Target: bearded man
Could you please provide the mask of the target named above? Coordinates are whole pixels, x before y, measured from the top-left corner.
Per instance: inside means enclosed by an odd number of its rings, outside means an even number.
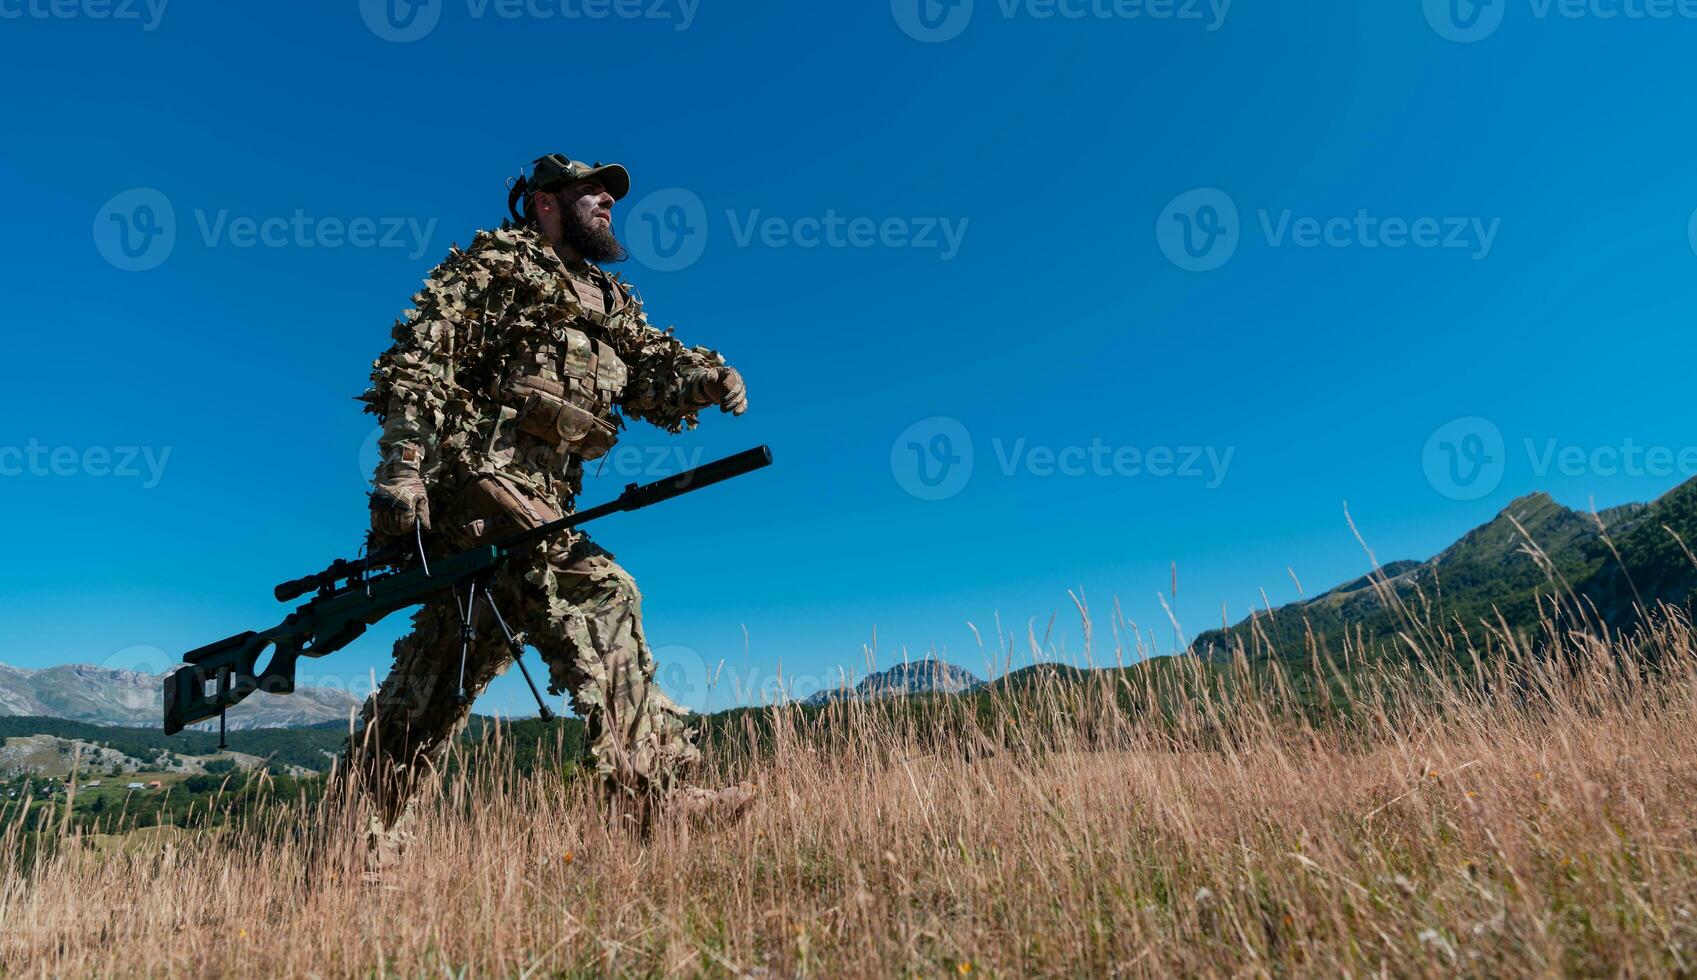
[[[513,184],[507,205],[513,219],[456,249],[433,272],[393,330],[394,345],[375,362],[367,408],[382,420],[381,458],[370,499],[373,548],[416,541],[426,555],[465,550],[572,513],[585,465],[611,451],[627,418],[641,419],[673,433],[695,426],[704,407],[740,416],[748,406],[743,379],[712,349],[685,346],[668,331],[651,326],[633,289],[599,267],[627,257],[612,228],[612,206],[630,192],[630,176],[622,165],[588,165],[551,153]],[[656,665],[643,633],[640,592],[630,575],[584,534],[573,533],[512,563],[490,584],[490,604],[517,633],[514,645],[497,630],[464,637],[458,600],[446,595],[416,612],[412,632],[395,643],[393,670],[363,708],[366,728],[350,742],[346,763],[376,795],[386,835],[467,719],[471,702],[526,643],[538,649],[549,668],[551,693],[567,693],[586,726],[586,752],[604,787],[643,826],[668,801],[695,812],[743,808],[753,796],[748,784],[715,793],[683,787],[683,777],[699,756],[685,713],[654,684]]]

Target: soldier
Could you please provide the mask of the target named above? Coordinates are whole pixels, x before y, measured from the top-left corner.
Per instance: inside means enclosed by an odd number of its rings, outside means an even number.
[[[598,267],[627,257],[612,229],[611,207],[630,190],[630,176],[622,165],[591,166],[551,153],[513,184],[507,204],[513,219],[456,249],[433,271],[393,331],[394,345],[375,362],[367,409],[382,419],[381,458],[370,499],[373,549],[398,539],[422,542],[426,554],[463,550],[572,513],[586,463],[611,451],[628,416],[675,433],[695,426],[704,407],[741,416],[748,406],[743,379],[712,349],[688,346],[648,322],[635,291]],[[700,757],[684,712],[654,682],[656,665],[643,634],[640,594],[631,576],[585,535],[574,532],[503,572],[492,585],[493,605],[548,664],[552,694],[567,693],[586,726],[586,749],[607,791],[645,828],[657,806],[671,801],[692,812],[740,812],[753,796],[748,784],[715,793],[682,787],[681,777]],[[461,616],[454,599],[445,597],[418,610],[411,633],[395,643],[393,670],[363,708],[366,729],[350,744],[347,761],[375,791],[383,827],[373,842],[381,847],[406,837],[390,829],[469,715],[469,702],[460,700]],[[512,659],[503,636],[488,630],[472,639],[465,666],[465,690],[474,698]]]

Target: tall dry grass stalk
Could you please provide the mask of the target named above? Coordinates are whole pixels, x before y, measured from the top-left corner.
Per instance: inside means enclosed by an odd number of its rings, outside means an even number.
[[[1439,654],[1411,630],[1403,657],[1366,662],[1358,649],[1335,660],[1316,648],[1264,665],[1240,649],[1232,662],[1170,661],[1092,673],[1080,683],[1052,673],[985,697],[750,712],[719,731],[711,781],[752,778],[763,796],[744,822],[716,830],[664,823],[649,842],[610,829],[588,788],[553,771],[517,774],[499,736],[478,748],[427,797],[408,858],[374,885],[363,882],[359,810],[334,800],[211,832],[162,832],[124,844],[74,837],[25,857],[19,830],[7,830],[0,860],[0,964],[6,975],[760,975],[764,976],[1306,974],[1474,975],[1675,974],[1697,972],[1697,648],[1689,622],[1667,613],[1631,637],[1552,625],[1532,639],[1503,632]]]

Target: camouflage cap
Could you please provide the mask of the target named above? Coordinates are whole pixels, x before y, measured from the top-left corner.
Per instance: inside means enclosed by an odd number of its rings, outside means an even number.
[[[630,193],[631,179],[626,168],[618,164],[586,164],[572,160],[562,154],[549,154],[535,160],[528,183],[531,189],[551,190],[581,181],[598,180],[609,194],[617,201]]]

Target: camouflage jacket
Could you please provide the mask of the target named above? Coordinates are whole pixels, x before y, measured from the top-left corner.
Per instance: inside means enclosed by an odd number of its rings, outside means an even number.
[[[585,307],[569,280],[567,267],[540,233],[523,227],[480,232],[465,251],[457,248],[431,273],[393,329],[394,345],[375,361],[366,407],[384,423],[377,481],[417,475],[436,493],[454,493],[452,481],[476,474],[502,474],[567,507],[580,488],[582,459],[597,459],[611,449],[627,415],[675,432],[696,426],[698,411],[712,402],[700,394],[699,374],[725,363],[718,354],[704,347],[687,347],[667,331],[649,325],[637,294],[611,276],[612,313]]]

